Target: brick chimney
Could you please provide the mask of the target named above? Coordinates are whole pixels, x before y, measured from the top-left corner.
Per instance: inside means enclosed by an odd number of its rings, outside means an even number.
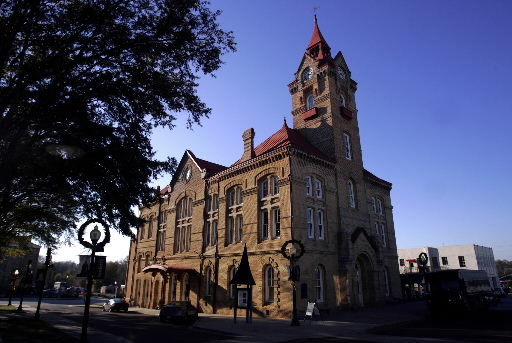
[[[241,162],[248,160],[255,157],[254,148],[254,139],[255,133],[253,128],[252,128],[245,130],[242,136],[244,144],[244,152],[242,157]]]

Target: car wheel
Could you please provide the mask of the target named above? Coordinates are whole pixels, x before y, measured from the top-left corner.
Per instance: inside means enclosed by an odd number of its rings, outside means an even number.
[[[106,310],[105,307],[102,308],[103,312],[107,311]]]
[[[125,314],[126,312],[127,314],[128,310],[127,306],[124,310]]]
[[[112,308],[113,307],[109,308],[108,312],[112,312]]]

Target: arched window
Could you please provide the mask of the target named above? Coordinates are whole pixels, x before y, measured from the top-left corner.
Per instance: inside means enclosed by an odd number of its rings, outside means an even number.
[[[145,233],[145,228],[147,224],[145,223],[141,225],[140,228],[139,240],[140,240],[144,239]]]
[[[206,296],[210,296],[213,295],[213,285],[214,285],[212,268],[210,267],[208,267],[205,274],[205,294]]]
[[[351,140],[351,136],[347,133],[343,133],[344,146],[343,147],[344,149],[345,159],[350,160],[352,160],[352,153]]]
[[[171,279],[169,294],[170,301],[176,301],[177,287],[177,277],[175,273],[173,273]]]
[[[139,255],[138,257],[137,264],[137,272],[141,272],[142,256],[143,255]]]
[[[306,106],[306,110],[309,110],[315,107],[314,99],[315,101],[314,94],[313,96],[312,94],[307,97]]]
[[[346,102],[344,97],[343,94],[340,94],[340,99],[341,107],[346,107]]]
[[[325,277],[325,271],[323,266],[322,265],[318,265],[315,269],[314,274],[314,281],[315,299],[317,303],[320,303],[325,301],[324,297],[325,291],[324,287]]]
[[[176,223],[174,239],[174,253],[184,252],[190,250],[191,241],[192,221],[192,206],[193,202],[191,198],[185,197],[180,200],[177,205],[176,210]]]
[[[148,235],[147,237],[148,239],[152,237],[153,229],[154,218],[152,215],[149,220],[148,227]]]
[[[235,242],[241,242],[243,238],[243,216],[242,212],[243,204],[243,190],[241,186],[236,186],[231,188],[227,192],[227,198],[228,204],[227,208],[226,225],[225,244],[227,245],[231,244]]]
[[[266,240],[270,238],[273,239],[280,237],[281,228],[280,225],[280,211],[278,199],[279,195],[279,178],[275,175],[268,175],[258,180],[259,190],[259,235],[260,241]]]
[[[348,199],[350,208],[356,208],[356,195],[354,182],[353,182],[350,178],[347,183]]]
[[[264,270],[264,282],[265,280],[264,289],[264,295],[265,303],[269,304],[274,302],[274,271],[272,267],[273,266],[267,265]]]

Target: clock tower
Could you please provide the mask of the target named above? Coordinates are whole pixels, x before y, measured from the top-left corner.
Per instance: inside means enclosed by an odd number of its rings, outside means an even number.
[[[357,89],[357,83],[352,79],[350,70],[341,52],[332,57],[330,47],[320,31],[317,20],[315,15],[313,34],[295,74],[295,80],[288,85],[292,98],[292,104],[293,126],[317,148],[322,152],[336,161],[337,172],[342,180],[351,180],[356,184],[363,184],[363,163],[361,150],[355,94]],[[362,203],[358,206],[367,206]]]

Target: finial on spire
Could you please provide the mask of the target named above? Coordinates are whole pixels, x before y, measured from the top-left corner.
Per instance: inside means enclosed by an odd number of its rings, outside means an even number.
[[[314,12],[314,23],[317,24],[317,19],[316,12],[319,8],[320,7],[315,7],[313,8]]]

